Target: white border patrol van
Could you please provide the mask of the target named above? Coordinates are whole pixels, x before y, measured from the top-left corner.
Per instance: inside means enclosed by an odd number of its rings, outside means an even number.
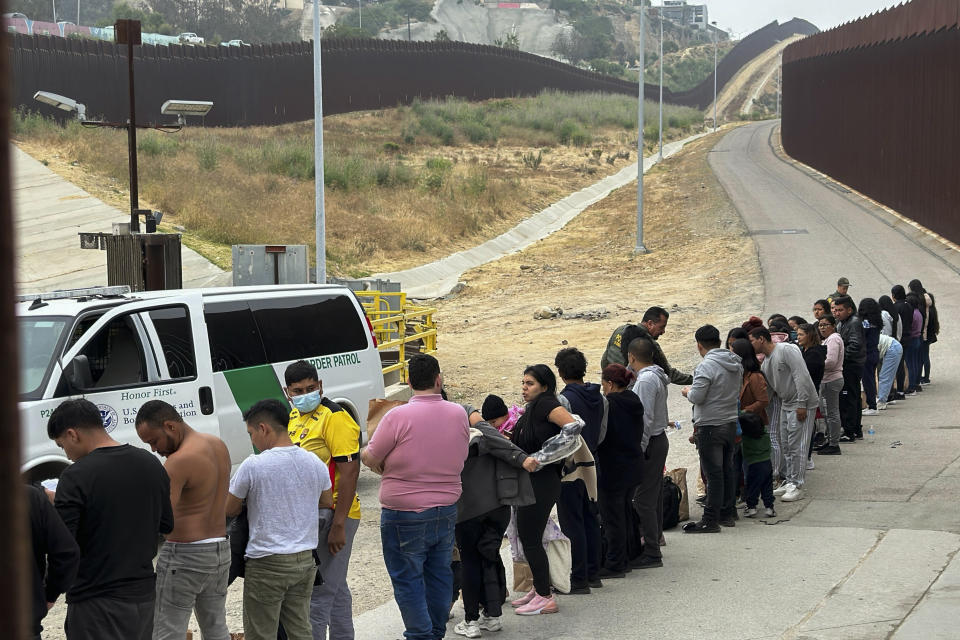
[[[20,296],[17,306],[20,348],[20,414],[23,448],[23,473],[30,481],[56,477],[70,461],[47,435],[46,422],[55,408],[66,399],[85,397],[99,407],[106,429],[116,440],[145,448],[135,432],[135,416],[142,403],[157,398],[172,404],[195,430],[219,436],[227,445],[234,468],[253,451],[241,414],[259,400],[274,397],[284,402],[284,369],[301,358],[317,366],[325,397],[341,405],[359,423],[364,441],[369,399],[385,397],[381,363],[371,326],[354,293],[338,285],[295,285],[128,293],[124,286]]]

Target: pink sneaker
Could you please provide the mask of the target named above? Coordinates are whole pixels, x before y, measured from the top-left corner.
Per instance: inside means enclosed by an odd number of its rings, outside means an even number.
[[[511,606],[515,608],[524,606],[531,602],[537,594],[535,589],[531,589],[530,591],[520,598],[512,601]]]
[[[558,612],[558,606],[554,596],[544,597],[537,594],[529,603],[516,609],[515,613],[519,615],[534,615],[556,613]]]

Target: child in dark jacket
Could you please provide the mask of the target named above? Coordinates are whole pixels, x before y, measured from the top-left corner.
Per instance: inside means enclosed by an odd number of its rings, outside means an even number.
[[[739,419],[743,437],[741,443],[745,472],[745,494],[744,499],[746,504],[745,517],[755,517],[758,512],[758,498],[762,497],[766,517],[776,517],[772,481],[771,446],[770,437],[759,417],[751,413],[743,412]]]

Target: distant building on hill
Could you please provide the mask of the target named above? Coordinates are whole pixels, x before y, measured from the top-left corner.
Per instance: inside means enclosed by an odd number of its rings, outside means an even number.
[[[682,26],[686,26],[704,30],[708,30],[709,23],[707,6],[700,4],[689,4],[684,0],[665,0],[661,11],[664,17]]]

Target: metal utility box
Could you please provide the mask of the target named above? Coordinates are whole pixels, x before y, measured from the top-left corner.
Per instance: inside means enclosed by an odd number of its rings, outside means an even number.
[[[309,284],[309,259],[306,245],[232,245],[233,281],[234,286],[284,284]]]
[[[179,234],[86,234],[97,235],[101,247],[107,250],[107,258],[108,286],[128,285],[132,291],[175,289],[182,288],[181,238]]]

